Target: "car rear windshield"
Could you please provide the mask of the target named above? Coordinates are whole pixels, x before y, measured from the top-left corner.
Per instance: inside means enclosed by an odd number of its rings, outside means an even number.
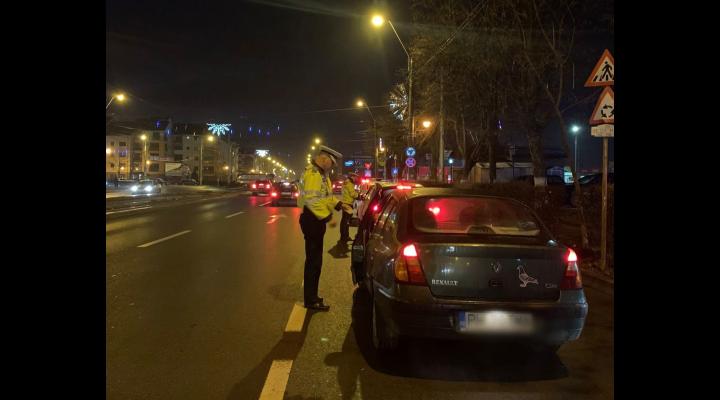
[[[428,233],[444,233],[536,237],[541,234],[540,224],[528,209],[520,205],[505,199],[476,197],[428,197],[414,199],[411,204],[412,220],[414,226],[418,231]]]

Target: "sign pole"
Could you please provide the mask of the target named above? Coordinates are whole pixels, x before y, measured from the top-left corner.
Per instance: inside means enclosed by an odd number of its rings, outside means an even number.
[[[607,211],[608,171],[608,137],[603,137],[603,167],[602,190],[601,234],[601,270],[605,272],[607,264]]]
[[[614,137],[614,94],[611,88],[614,84],[614,58],[606,48],[586,81],[585,87],[604,87],[590,119],[591,131],[592,136],[603,137],[603,147],[602,166],[603,170],[602,177],[601,239],[600,249],[601,253],[600,267],[603,272],[607,269],[607,207],[608,185],[608,137]],[[575,149],[577,153],[577,136]],[[577,156],[574,161],[577,162]]]

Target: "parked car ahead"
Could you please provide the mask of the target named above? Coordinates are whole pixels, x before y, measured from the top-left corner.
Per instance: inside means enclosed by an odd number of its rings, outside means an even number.
[[[466,340],[505,341],[537,345],[554,352],[564,343],[578,339],[583,329],[588,307],[581,281],[577,255],[573,250],[558,243],[531,209],[513,199],[468,194],[456,189],[420,188],[409,190],[396,190],[390,193],[365,247],[363,285],[369,293],[372,307],[372,343],[379,352],[391,351],[407,336]]]
[[[598,185],[602,184],[602,173],[593,173],[592,174],[582,175],[577,181],[582,185]],[[614,184],[614,173],[608,172],[608,184]]]
[[[546,178],[546,183],[549,185],[564,185],[565,183],[562,176],[554,175],[547,175]],[[514,181],[526,182],[534,185],[534,175],[524,175],[520,176],[514,177]]]

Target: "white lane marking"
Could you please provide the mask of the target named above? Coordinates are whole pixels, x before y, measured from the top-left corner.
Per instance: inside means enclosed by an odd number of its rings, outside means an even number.
[[[285,328],[285,332],[301,332],[303,327],[307,311],[305,307],[295,303],[292,310],[288,321]]]
[[[146,209],[153,208],[149,206],[145,206],[147,207],[140,207],[123,210],[106,212],[106,215],[133,211]]]
[[[282,400],[284,397],[285,391],[293,363],[293,360],[274,360],[271,365],[261,393],[259,397],[260,400]]]
[[[224,217],[227,219],[238,215],[245,213],[245,211],[241,211]]]
[[[271,201],[264,203],[259,205],[259,207],[261,207],[266,206],[266,205],[271,203]]]
[[[186,230],[181,232],[159,239],[142,245],[137,246],[140,248],[143,248],[148,247],[161,242],[180,236],[188,233],[192,231],[190,230]]]

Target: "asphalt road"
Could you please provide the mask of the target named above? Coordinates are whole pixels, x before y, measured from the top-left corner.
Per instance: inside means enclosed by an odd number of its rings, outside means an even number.
[[[581,339],[560,349],[557,355],[537,354],[521,346],[493,347],[441,341],[410,340],[392,358],[378,359],[371,348],[367,318],[368,307],[362,292],[354,292],[349,272],[349,259],[327,254],[339,237],[338,228],[327,230],[320,294],[331,307],[329,313],[312,313],[299,306],[302,299],[304,250],[298,221],[300,210],[294,207],[269,207],[268,198],[237,196],[107,215],[106,233],[107,399],[248,399],[269,398],[310,399],[576,399],[581,398],[606,399],[612,397],[612,297],[586,287],[591,309]]]

